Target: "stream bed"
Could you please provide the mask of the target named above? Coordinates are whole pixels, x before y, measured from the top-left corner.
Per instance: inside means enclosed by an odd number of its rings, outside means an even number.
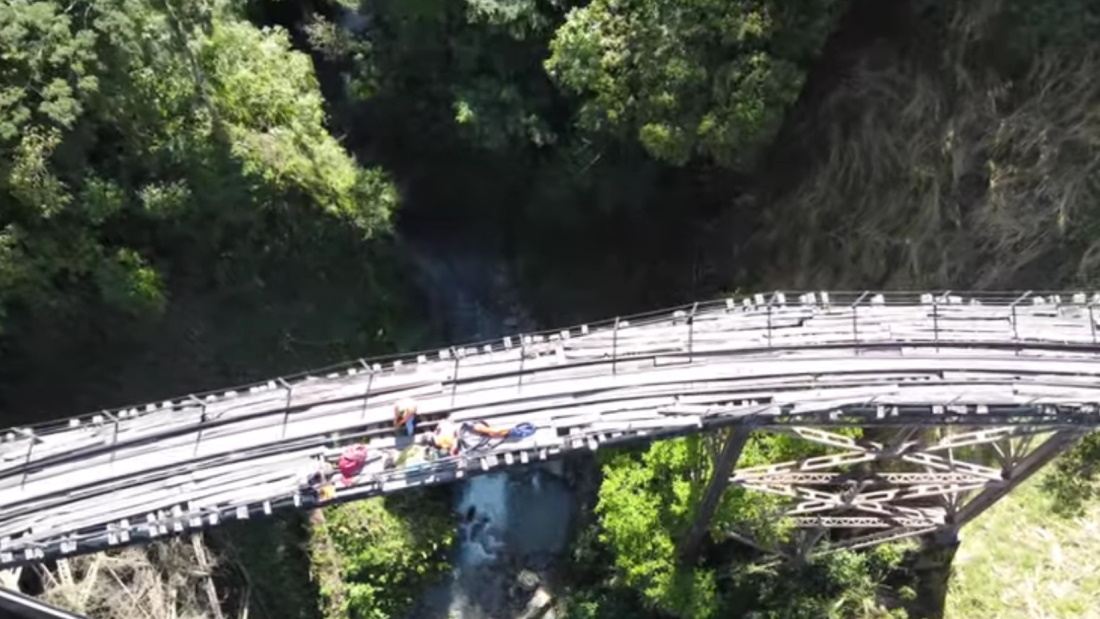
[[[458,530],[453,572],[448,581],[426,590],[409,619],[497,619],[520,616],[536,577],[543,589],[550,589],[555,556],[567,547],[570,523],[575,509],[575,498],[558,462],[533,466],[525,469],[479,476],[455,485],[455,517]],[[431,314],[437,330],[453,342],[470,342],[497,338],[535,329],[515,295],[503,259],[458,245],[439,241],[421,242],[405,240],[417,268],[417,281],[431,305]],[[553,610],[541,616],[553,618]]]

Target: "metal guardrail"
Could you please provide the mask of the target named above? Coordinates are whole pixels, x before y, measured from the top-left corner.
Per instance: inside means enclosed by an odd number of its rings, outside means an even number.
[[[1015,321],[1015,307],[1029,299],[1056,307],[1073,306],[1086,308],[1091,317],[1096,306],[1100,304],[1100,293],[1090,294],[1078,291],[1029,291],[1025,292],[965,291],[930,292],[924,291],[837,291],[821,292],[799,291],[776,291],[771,293],[742,296],[739,303],[733,297],[678,306],[559,329],[549,329],[497,339],[485,340],[444,348],[364,358],[266,380],[190,394],[134,406],[125,406],[53,421],[30,424],[8,431],[0,440],[12,440],[19,431],[28,431],[40,436],[68,429],[74,423],[103,423],[96,415],[111,421],[139,416],[143,413],[164,410],[185,410],[271,387],[275,383],[290,394],[296,383],[312,379],[333,378],[353,372],[398,372],[409,366],[429,361],[453,358],[457,367],[463,358],[508,350],[515,338],[521,347],[587,334],[594,330],[609,330],[615,333],[624,324],[640,327],[667,321],[669,316],[682,316],[691,334],[694,315],[701,310],[705,312],[721,309],[729,312],[754,310],[764,306],[770,315],[772,307],[798,304],[859,309],[863,305],[898,307],[923,304],[935,308],[943,304],[975,304],[1011,307]],[[853,342],[859,345],[858,312],[853,311]],[[618,353],[616,344],[612,352],[612,367],[617,367]],[[1094,320],[1093,344],[1097,343]]]

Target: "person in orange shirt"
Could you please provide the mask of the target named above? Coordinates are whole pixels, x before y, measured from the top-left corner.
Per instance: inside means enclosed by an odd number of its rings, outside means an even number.
[[[418,422],[418,407],[415,401],[410,398],[404,398],[395,403],[394,414],[394,423],[397,434],[411,437],[415,435]]]

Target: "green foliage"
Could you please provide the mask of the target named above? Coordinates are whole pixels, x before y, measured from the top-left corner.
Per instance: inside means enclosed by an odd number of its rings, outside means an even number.
[[[632,619],[642,619],[656,616],[651,610],[646,608],[632,591],[626,588],[593,588],[583,589],[568,595],[563,605],[565,610],[563,617],[567,619],[619,619],[628,617]]]
[[[681,570],[676,563],[675,539],[690,523],[691,515],[705,486],[708,461],[702,438],[694,437],[656,443],[640,458],[621,453],[606,464],[597,507],[602,531],[600,539],[615,550],[615,565],[626,585],[637,588],[653,605],[679,616],[704,619],[715,612],[714,574],[707,570]]]
[[[309,574],[309,558],[304,549],[309,539],[305,513],[289,513],[274,518],[228,523],[222,528],[213,530],[214,544],[220,553],[245,571],[247,578],[246,583],[250,590],[250,616],[275,619],[321,619],[317,602],[318,591]]]
[[[6,385],[0,406],[36,421],[46,412],[100,407],[240,381],[392,349],[408,332],[408,279],[394,273],[400,267],[393,245],[383,238],[399,199],[395,187],[381,168],[360,166],[328,130],[325,106],[310,57],[293,49],[285,29],[250,25],[227,0],[195,3],[172,0],[87,0],[75,4],[49,1],[8,3],[0,13],[0,253],[0,318],[10,334],[3,343],[0,372]],[[51,375],[73,387],[62,394],[37,377]]]
[[[1058,458],[1051,467],[1051,471],[1043,477],[1043,489],[1053,496],[1052,508],[1063,516],[1077,516],[1083,513],[1087,505],[1093,502],[1098,495],[1097,488],[1097,477],[1100,472],[1100,433],[1092,432],[1084,437],[1071,449]]]
[[[352,223],[367,235],[384,226],[397,203],[396,191],[380,171],[360,169],[324,127],[323,104],[309,57],[291,50],[285,33],[278,29],[262,31],[242,22],[216,30],[202,54],[204,68],[209,71],[219,119],[227,125],[233,153],[240,162],[245,176],[254,180],[269,199],[282,201],[300,194],[310,197],[317,206]]]
[[[371,28],[353,31],[336,26],[331,20],[316,17],[305,27],[311,44],[340,76],[341,87],[351,104],[368,100],[381,111],[394,104],[393,114],[403,114],[411,108],[418,110],[417,119],[402,118],[399,130],[412,132],[411,139],[416,143],[430,135],[466,141],[464,145],[495,152],[550,145],[557,139],[548,119],[555,95],[540,66],[545,43],[561,13],[557,3],[485,0],[442,2],[438,0],[400,1],[387,0],[370,5]],[[361,113],[363,108],[347,106],[348,112]],[[436,143],[437,148],[451,145]]]
[[[6,49],[0,75],[0,215],[7,243],[0,303],[20,302],[35,305],[85,302],[66,282],[93,289],[106,304],[142,315],[165,309],[164,281],[152,256],[160,249],[149,244],[149,226],[202,226],[206,239],[218,245],[227,226],[252,219],[267,209],[318,209],[354,226],[367,236],[384,228],[398,198],[383,172],[361,169],[326,130],[323,104],[308,56],[292,51],[285,33],[275,29],[260,30],[237,17],[225,1],[196,5],[146,0],[98,0],[81,4],[79,21],[55,2],[15,3],[0,13],[0,48]]]
[[[551,43],[546,69],[563,87],[584,97],[577,122],[586,130],[631,132],[654,157],[680,165],[697,153],[732,166],[748,164],[775,134],[788,106],[797,98],[804,80],[806,64],[815,55],[830,27],[837,3],[700,0],[597,0],[581,8],[572,9]]]
[[[843,552],[827,555],[796,573],[755,568],[730,556],[727,564],[685,568],[677,563],[676,543],[691,524],[711,473],[722,437],[694,437],[656,443],[641,454],[617,453],[606,460],[596,511],[599,517],[598,529],[586,532],[574,547],[573,561],[579,566],[613,564],[611,574],[583,572],[584,580],[595,584],[575,597],[578,616],[601,616],[631,600],[618,589],[624,586],[635,590],[649,607],[678,617],[695,618],[722,616],[726,608],[736,608],[757,619],[788,617],[904,617],[883,595],[883,582],[897,569],[905,555],[902,546],[884,545],[862,553]],[[754,534],[766,543],[785,543],[792,530],[776,519],[778,499],[733,488],[725,493],[710,528],[718,540],[730,526]],[[739,467],[818,455],[821,449],[786,435],[755,434],[744,449]]]
[[[324,616],[333,618],[380,619],[398,616],[405,612],[421,589],[448,569],[448,553],[454,541],[454,523],[446,502],[448,494],[424,492],[401,495],[385,499],[372,499],[338,506],[325,510],[325,523],[315,529],[311,552],[316,569],[337,571],[321,575],[321,592]]]
[[[521,40],[544,31],[552,22],[551,18],[540,10],[537,0],[465,0],[467,20],[472,24],[485,24],[503,28],[515,38]]]
[[[889,590],[883,583],[900,566],[906,547],[887,543],[863,552],[843,551],[823,556],[802,567],[778,569],[742,565],[732,566],[731,573],[736,604],[752,609],[743,615],[748,619],[845,619],[857,617],[863,619],[905,619],[908,615],[902,608],[891,608],[883,602]]]

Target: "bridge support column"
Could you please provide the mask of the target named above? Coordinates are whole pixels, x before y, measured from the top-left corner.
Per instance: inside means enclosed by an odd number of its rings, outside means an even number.
[[[959,545],[956,528],[951,527],[927,536],[927,541],[914,566],[917,593],[916,600],[909,610],[912,619],[928,619],[943,617],[948,590],[952,564]]]
[[[722,495],[728,486],[731,474],[752,431],[750,427],[739,426],[731,430],[721,451],[717,457],[712,475],[691,527],[682,539],[678,552],[682,565],[692,565],[696,561],[700,547],[709,527]]]

